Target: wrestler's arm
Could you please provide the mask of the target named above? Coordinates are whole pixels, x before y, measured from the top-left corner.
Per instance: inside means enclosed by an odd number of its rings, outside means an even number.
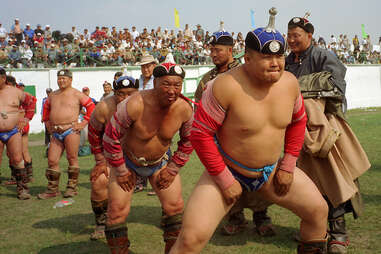
[[[19,121],[18,125],[18,129],[21,130],[25,127],[24,126],[28,124],[30,120],[32,120],[35,113],[36,104],[37,100],[34,96],[26,92],[22,92],[21,90],[21,105],[25,112],[24,118]]]
[[[285,133],[284,154],[283,158],[279,161],[278,166],[274,179],[275,192],[280,196],[284,195],[288,192],[293,180],[293,172],[296,166],[296,162],[303,145],[307,118],[305,111],[303,98],[300,92],[298,82],[293,76],[289,76],[289,81],[293,87],[295,101],[293,110],[291,123],[287,127]]]
[[[102,140],[105,128],[106,118],[108,114],[107,105],[104,101],[98,103],[93,112],[90,119],[88,126],[88,138],[91,148],[91,150],[94,155],[95,160],[96,164],[91,172],[90,179],[91,181],[95,181],[103,172],[107,176],[108,172],[107,171],[106,160],[103,153],[103,147]]]
[[[95,107],[95,105],[89,97],[82,93],[78,91],[79,95],[79,101],[81,106],[86,108],[86,115],[85,115],[83,120],[79,123],[74,125],[73,130],[78,131],[83,130],[81,129],[85,128],[89,121],[92,113]]]
[[[191,142],[198,156],[203,164],[206,168],[209,174],[220,189],[227,203],[230,204],[236,201],[239,197],[242,191],[241,187],[225,164],[214,141],[214,136],[224,121],[226,113],[233,99],[236,90],[230,85],[231,80],[224,81],[224,73],[215,80],[208,84],[194,117],[191,133]]]
[[[133,124],[138,115],[142,111],[143,103],[138,101],[142,99],[139,94],[138,96],[131,96],[126,99],[117,105],[117,110],[109,122],[106,126],[105,132],[103,136],[103,140],[104,154],[106,159],[112,170],[114,170],[116,174],[118,184],[126,191],[130,191],[134,188],[135,180],[135,174],[133,174],[127,169],[123,155],[123,152],[120,140],[123,136],[128,128]]]
[[[173,181],[180,170],[180,168],[184,166],[189,159],[190,154],[192,153],[193,149],[192,145],[190,141],[190,133],[193,121],[193,111],[189,103],[184,101],[183,104],[181,115],[186,116],[179,130],[180,139],[177,144],[178,145],[177,149],[174,153],[167,165],[159,174],[159,175],[156,179],[156,184],[159,189],[163,189],[168,188]]]

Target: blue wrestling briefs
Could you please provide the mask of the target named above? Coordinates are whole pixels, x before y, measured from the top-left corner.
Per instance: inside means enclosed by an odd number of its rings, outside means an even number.
[[[14,135],[18,132],[18,130],[16,126],[15,128],[7,132],[0,132],[0,139],[3,143],[7,143],[8,140]]]
[[[216,136],[214,136],[214,140],[217,147],[222,156],[223,156],[235,164],[242,168],[252,172],[262,172],[262,176],[258,178],[250,178],[243,175],[239,173],[232,168],[228,166],[228,167],[232,174],[235,178],[240,183],[242,187],[249,191],[254,191],[258,190],[262,187],[264,183],[268,181],[268,178],[274,169],[276,162],[272,165],[266,166],[262,168],[257,169],[253,168],[249,168],[230,157],[230,156],[223,151],[220,145]]]
[[[61,134],[56,132],[52,132],[54,133],[52,134],[55,138],[61,142],[64,142],[65,138],[72,133],[73,133],[73,129],[71,128],[68,129],[62,133]]]
[[[125,165],[130,169],[131,169],[137,174],[144,177],[148,177],[151,176],[157,171],[164,167],[168,162],[172,155],[171,156],[171,151],[169,148],[168,151],[166,153],[167,156],[160,161],[157,165],[142,167],[136,165],[126,156],[124,157],[125,161]]]

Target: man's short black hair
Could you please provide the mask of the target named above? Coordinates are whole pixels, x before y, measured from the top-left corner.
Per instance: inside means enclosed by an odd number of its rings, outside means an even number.
[[[1,76],[5,76],[6,74],[6,72],[4,68],[2,67],[0,67],[0,74]]]
[[[8,84],[12,84],[10,85],[16,86],[17,82],[16,84],[16,79],[12,76],[11,75],[7,75],[6,77],[6,81]]]

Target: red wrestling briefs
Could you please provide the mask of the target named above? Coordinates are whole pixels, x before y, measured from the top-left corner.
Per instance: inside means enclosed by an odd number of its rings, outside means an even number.
[[[86,108],[86,115],[84,116],[84,120],[89,121],[92,113],[95,107],[95,105],[91,99],[91,98],[87,97],[83,97],[80,101],[81,105],[82,106]]]
[[[300,93],[295,102],[293,112],[292,118],[292,122],[287,126],[285,134],[284,157],[280,162],[279,169],[292,173],[295,168],[297,159],[302,148],[304,141],[305,130],[307,121],[307,116],[305,112],[304,102],[303,98]]]
[[[93,114],[90,119],[88,126],[88,139],[91,146],[91,150],[93,154],[96,154],[104,152],[103,151],[102,139],[104,132],[104,124],[100,123],[96,118],[94,114]]]
[[[221,189],[228,189],[233,183],[235,179],[225,164],[221,155],[214,141],[214,136],[218,129],[220,128],[225,117],[225,111],[219,104],[213,94],[213,81],[208,83],[207,87],[198,106],[192,127],[190,140],[198,156],[212,178]]]
[[[125,175],[128,172],[122,171],[122,166],[125,162],[124,160],[122,147],[120,142],[120,138],[124,135],[125,130],[129,128],[133,122],[129,116],[127,110],[127,105],[129,98],[128,98],[117,105],[117,110],[109,122],[106,126],[104,135],[103,136],[103,140],[104,154],[107,161],[112,167],[116,168],[117,174],[119,176]]]

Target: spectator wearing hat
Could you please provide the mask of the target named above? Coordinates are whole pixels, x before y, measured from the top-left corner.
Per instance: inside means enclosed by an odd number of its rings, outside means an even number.
[[[196,38],[199,38],[200,37],[203,42],[204,38],[204,31],[201,26],[200,24],[197,25],[196,34]]]
[[[5,35],[6,38],[7,35],[7,30],[3,27],[1,21],[0,23],[0,35]]]
[[[47,24],[45,27],[44,32],[43,34],[44,38],[51,38],[52,36],[52,32],[50,28],[50,25]]]
[[[33,38],[34,36],[34,31],[35,30],[31,29],[30,24],[26,24],[26,27],[23,32],[24,33],[24,37],[27,36],[30,38]]]
[[[44,34],[44,30],[42,30],[41,25],[42,24],[37,24],[36,29],[34,31],[35,34],[40,33],[42,37]]]
[[[153,71],[157,63],[157,60],[151,55],[146,54],[148,55],[144,55],[139,63],[137,63],[141,68],[141,73],[142,73],[139,79],[139,90],[143,90],[152,89],[154,86],[153,79],[154,81]]]
[[[15,68],[17,68],[17,64],[20,63],[21,63],[21,54],[17,46],[16,45],[12,45],[12,50],[9,52],[8,53],[9,64]]]
[[[0,34],[0,48],[2,48],[2,49],[6,47],[8,45],[8,41],[6,39],[6,35],[4,34]]]
[[[11,28],[11,32],[15,37],[16,41],[16,45],[18,45],[20,44],[22,39],[23,39],[23,31],[22,29],[18,18],[17,17],[14,21],[14,23]]]
[[[181,94],[183,80],[186,72],[178,65],[171,63],[165,63],[154,68],[155,85],[153,89],[138,92],[119,104],[117,110],[106,127],[103,137],[104,154],[110,168],[109,193],[106,228],[105,233],[110,250],[116,253],[128,253],[129,240],[127,230],[126,219],[129,214],[133,192],[137,174],[148,177],[155,191],[160,198],[162,209],[162,218],[161,225],[164,230],[165,254],[169,252],[179,233],[182,222],[183,201],[181,191],[181,182],[179,172],[188,160],[193,149],[189,141],[193,115],[192,108],[188,102]],[[173,135],[179,131],[180,139],[177,150],[171,156],[170,145]],[[163,133],[169,134],[163,139]],[[116,158],[115,154],[121,155]]]
[[[43,33],[38,32],[38,34],[37,32],[33,38],[33,42],[35,43],[36,41],[39,45],[43,45],[44,39],[43,35],[41,34]]]
[[[21,56],[21,61],[23,65],[23,66],[30,67],[31,67],[32,63],[33,52],[29,46],[24,39],[23,41],[22,39],[21,44],[19,47],[19,49]]]
[[[355,219],[363,213],[362,199],[360,194],[358,178],[370,168],[368,157],[345,119],[346,101],[345,95],[346,87],[345,75],[346,67],[333,55],[326,50],[312,45],[314,26],[306,17],[293,17],[288,24],[288,30],[287,41],[291,51],[286,60],[285,70],[294,74],[299,80],[300,89],[305,98],[305,106],[308,119],[303,148],[298,158],[298,166],[311,178],[327,201],[329,208],[328,214],[329,236],[328,253],[347,253],[347,248],[349,243],[344,214],[352,213]],[[323,91],[328,95],[320,96]]]

